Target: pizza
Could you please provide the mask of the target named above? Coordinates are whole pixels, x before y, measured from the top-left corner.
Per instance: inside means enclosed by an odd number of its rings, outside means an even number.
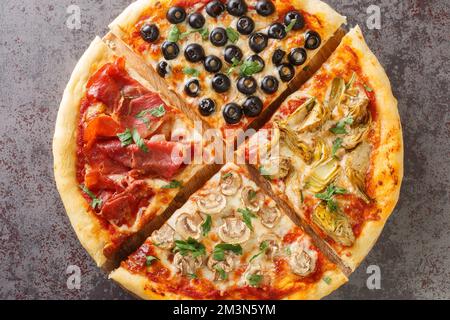
[[[159,229],[153,232],[143,245],[125,261],[109,276],[124,287],[145,299],[279,299],[283,298],[302,299],[318,299],[337,288],[347,281],[345,276],[339,268],[328,260],[307,234],[287,217],[277,205],[275,201],[262,191],[252,179],[246,170],[230,162],[199,190]]]
[[[234,138],[237,129],[246,127],[283,92],[287,89],[287,85],[298,75],[320,49],[344,22],[345,18],[320,1],[253,0],[213,1],[187,0],[157,0],[153,1],[143,0],[133,4],[110,25],[112,32],[124,42],[152,68],[156,75],[164,79],[164,84],[178,95],[187,105],[194,112],[212,128],[221,129],[225,137]]]
[[[266,177],[275,193],[282,198],[324,239],[331,245],[350,268],[355,269],[373,246],[398,199],[403,172],[403,152],[401,126],[397,110],[397,103],[391,92],[387,76],[365,43],[360,28],[356,27],[343,38],[341,44],[316,74],[297,91],[286,99],[264,129],[253,137],[244,150],[249,161],[255,164],[262,175]]]
[[[320,299],[343,285],[372,248],[397,202],[403,174],[403,141],[397,105],[384,70],[365,42],[358,26],[342,37],[345,18],[322,1],[312,0],[137,0],[112,22],[108,34],[94,40],[77,64],[64,93],[57,118],[53,144],[55,180],[70,221],[81,243],[98,265],[123,287],[142,299]]]

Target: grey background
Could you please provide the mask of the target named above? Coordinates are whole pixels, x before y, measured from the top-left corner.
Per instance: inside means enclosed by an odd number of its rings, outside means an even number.
[[[0,299],[127,299],[132,298],[108,279],[94,264],[82,248],[72,230],[55,187],[52,170],[51,141],[58,107],[64,88],[77,61],[95,35],[103,35],[107,30],[108,23],[122,11],[130,1],[122,0],[21,0],[0,0],[0,100]],[[398,98],[404,133],[405,147],[405,176],[400,201],[377,244],[364,262],[351,277],[349,283],[331,295],[331,299],[450,299],[450,206],[449,202],[450,138],[449,94],[450,66],[450,4],[448,0],[383,1],[349,0],[327,0],[340,12],[348,17],[350,25],[361,24],[367,41],[386,69],[392,82],[394,94]],[[380,5],[382,13],[382,30],[366,30],[366,8],[372,4]],[[66,9],[71,4],[79,5],[82,12],[82,30],[71,30],[66,27]],[[377,264],[382,271],[381,290],[370,290],[366,288],[367,265]],[[66,285],[68,265],[78,265],[82,271],[81,290],[68,290]]]

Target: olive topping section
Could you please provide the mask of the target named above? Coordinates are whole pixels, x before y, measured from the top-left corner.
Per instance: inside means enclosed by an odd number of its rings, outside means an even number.
[[[200,101],[199,106],[199,111],[202,116],[209,116],[215,112],[216,108],[215,102],[212,99],[208,98]]]
[[[176,7],[171,7],[168,11],[166,15],[167,20],[171,23],[174,24],[178,24],[183,22],[186,18],[186,12],[184,8],[175,6]]]
[[[222,62],[220,58],[214,55],[210,55],[205,58],[204,63],[205,70],[211,73],[215,73],[219,72],[222,68],[223,63]]]
[[[260,53],[261,52],[267,47],[268,43],[268,39],[267,35],[257,32],[259,33],[254,33],[250,36],[249,41],[249,45],[252,50],[256,53]]]
[[[145,41],[150,43],[154,42],[159,39],[160,33],[158,27],[154,24],[144,24],[141,29],[140,32],[141,36]]]
[[[255,28],[255,24],[253,20],[249,17],[245,16],[243,16],[237,21],[236,28],[239,33],[243,35],[247,35],[251,34],[254,30]]]
[[[225,6],[221,1],[216,0],[209,2],[206,6],[206,11],[208,15],[214,18],[216,18],[222,14],[225,10]]]
[[[190,79],[185,85],[185,86],[184,90],[187,95],[191,97],[198,97],[200,93],[200,84],[198,79]]]
[[[278,70],[280,78],[283,82],[288,82],[293,79],[293,78],[295,75],[295,70],[293,66],[289,64],[285,63],[284,63],[279,66],[278,65]]]
[[[275,7],[271,0],[259,0],[256,5],[256,10],[259,15],[266,17],[272,15],[275,11]]]
[[[163,55],[166,60],[172,60],[176,58],[179,54],[180,50],[177,44],[173,42],[168,41],[164,41],[161,48],[162,50]]]
[[[255,117],[259,115],[262,111],[263,107],[263,103],[261,99],[260,98],[255,96],[251,96],[244,102],[243,107],[243,111],[246,117]]]
[[[275,66],[279,66],[282,62],[286,54],[286,52],[280,49],[276,49],[273,54],[272,58],[272,62]]]
[[[268,76],[264,77],[261,83],[261,89],[267,94],[271,94],[275,93],[278,89],[279,85],[279,82],[277,78],[273,76]]]
[[[277,39],[280,40],[286,37],[287,33],[286,34],[286,29],[284,25],[280,23],[274,23],[269,27],[268,32],[268,36],[273,39]]]
[[[188,22],[191,27],[195,29],[199,29],[203,27],[204,26],[206,21],[204,16],[200,13],[191,13],[188,18]]]
[[[158,73],[160,77],[164,78],[168,73],[168,63],[166,61],[162,61],[158,63],[157,68],[157,73]]]
[[[211,33],[210,34],[210,42],[215,46],[220,47],[226,45],[228,41],[228,38],[226,30],[223,28],[220,27],[213,29]]]
[[[226,6],[228,13],[233,16],[239,17],[243,15],[248,11],[248,7],[244,0],[228,0]]]
[[[223,93],[229,90],[231,83],[230,79],[225,74],[219,73],[214,76],[211,83],[214,90],[219,93]]]
[[[300,30],[304,28],[305,26],[305,21],[303,16],[297,11],[293,10],[294,11],[289,11],[286,15],[284,21],[285,25],[287,26],[291,25],[291,24],[294,20],[295,22],[292,26],[292,30]]]
[[[257,89],[257,84],[256,79],[250,76],[240,77],[237,83],[237,89],[242,93],[246,95],[250,95],[255,93]]]
[[[291,50],[288,56],[288,59],[289,63],[295,66],[299,66],[304,64],[306,61],[307,57],[307,53],[305,49],[303,48],[295,48]]]
[[[226,105],[225,106],[223,110],[223,116],[225,120],[228,124],[236,124],[240,122],[242,118],[243,114],[241,107],[238,104],[234,103],[230,103]]]
[[[202,46],[198,44],[194,43],[193,44],[189,44],[186,48],[184,54],[186,59],[189,61],[194,63],[202,61],[205,57],[205,52]]]
[[[307,32],[305,36],[305,48],[311,50],[317,49],[321,44],[321,38],[319,34],[316,32],[311,30]]]
[[[228,45],[225,49],[224,54],[224,58],[227,63],[232,64],[233,64],[233,60],[236,59],[239,61],[241,61],[243,57],[243,54],[240,48],[234,45]]]

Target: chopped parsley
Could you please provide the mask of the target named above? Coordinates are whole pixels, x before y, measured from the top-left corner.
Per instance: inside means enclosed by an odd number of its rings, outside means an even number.
[[[177,26],[175,25],[173,25],[169,31],[169,33],[167,39],[168,41],[172,42],[176,42],[180,39],[181,33]]]
[[[172,180],[169,184],[163,186],[162,188],[165,189],[174,189],[181,188],[182,186],[182,182],[176,180]]]
[[[372,92],[373,90],[373,89],[365,84],[364,83],[364,88],[365,88],[367,92]]]
[[[138,147],[143,151],[147,153],[148,152],[149,152],[147,145],[145,143],[144,139],[140,136],[138,131],[136,130],[138,129],[133,129],[133,131],[132,136],[133,140]]]
[[[94,209],[100,208],[102,205],[102,200],[96,197],[94,193],[88,189],[89,188],[84,185],[81,185],[79,186],[82,191],[92,199],[91,206]]]
[[[130,130],[131,129],[126,129],[126,131],[122,133],[117,134],[118,137],[120,141],[122,146],[124,147],[132,144],[133,143],[133,139],[132,134]]]
[[[242,64],[242,61],[239,60],[235,57],[232,58],[232,63],[230,67],[227,71],[227,75],[230,75],[238,66]]]
[[[325,201],[330,211],[334,212],[338,210],[338,207],[336,202],[334,199],[335,194],[336,195],[340,195],[345,194],[348,192],[343,188],[337,187],[333,185],[329,185],[324,193],[319,193],[315,195],[316,198]]]
[[[343,139],[341,138],[336,138],[338,139],[334,140],[332,148],[332,156],[334,157],[336,156],[336,152],[341,148],[343,141]]]
[[[352,125],[354,121],[352,117],[346,117],[338,122],[334,127],[330,129],[331,132],[335,134],[347,134],[346,125]]]
[[[183,39],[191,34],[198,32],[201,36],[204,39],[202,40],[207,40],[209,36],[209,30],[206,28],[202,28],[198,29],[194,29],[184,32],[180,34],[177,40],[182,39]]]
[[[160,118],[164,116],[166,113],[165,107],[162,103],[160,106],[154,108],[148,109],[143,110],[136,114],[135,118],[142,121],[143,123],[147,125],[147,128],[149,125],[149,120],[144,116],[150,115],[156,118]]]
[[[198,277],[195,273],[191,273],[187,275],[189,276],[189,278],[193,279],[197,279]]]
[[[207,215],[206,219],[201,225],[202,230],[202,234],[205,238],[207,236],[211,229],[212,224],[212,220],[210,215]]]
[[[184,67],[186,68],[183,68],[183,73],[187,75],[190,75],[194,77],[198,77],[200,75],[200,71],[199,71],[196,69],[188,67]]]
[[[213,258],[217,261],[224,261],[225,259],[225,253],[226,251],[230,251],[238,255],[242,255],[242,248],[240,244],[235,245],[223,243],[221,244],[216,245],[213,251]]]
[[[263,241],[260,245],[260,251],[252,257],[251,258],[249,262],[251,262],[261,255],[265,253],[269,247],[269,245],[268,241]]]
[[[323,280],[326,284],[330,285],[332,280],[331,279],[331,278],[327,276],[323,278]]]
[[[177,240],[175,242],[175,247],[173,250],[174,252],[178,252],[183,256],[190,254],[195,258],[204,255],[206,255],[206,251],[205,246],[194,239],[190,237],[187,241]]]
[[[159,260],[158,258],[151,255],[150,255],[146,257],[146,266],[150,266],[151,265],[157,260]]]
[[[290,32],[293,28],[295,25],[297,21],[297,19],[292,20],[289,24],[289,25],[286,26],[285,29],[286,32]]]
[[[257,194],[258,193],[254,190],[250,190],[249,193],[249,200],[252,200],[256,198]]]
[[[229,172],[225,174],[222,176],[222,179],[227,179],[231,177],[232,177],[233,174],[231,173],[233,172]]]
[[[249,275],[247,279],[250,285],[250,286],[257,287],[259,286],[263,279],[263,277],[262,275],[252,274],[253,275]]]
[[[231,27],[227,27],[226,29],[226,33],[228,38],[230,41],[230,42],[235,43],[239,40],[240,34],[232,28]]]
[[[245,60],[240,67],[240,72],[242,76],[251,76],[263,70],[264,67],[261,64],[256,61]]]
[[[253,228],[251,220],[252,218],[256,218],[256,217],[251,210],[247,208],[243,209],[239,208],[241,209],[238,209],[238,212],[242,214],[243,218],[243,222],[246,224],[249,229],[253,231]]]
[[[227,275],[223,268],[217,265],[213,268],[218,272],[219,276],[220,281],[221,280],[225,280],[227,279]]]

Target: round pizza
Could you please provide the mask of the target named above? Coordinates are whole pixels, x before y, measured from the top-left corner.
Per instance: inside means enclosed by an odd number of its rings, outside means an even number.
[[[132,293],[144,299],[320,299],[344,284],[375,243],[398,199],[403,173],[403,141],[397,105],[384,70],[365,42],[360,27],[355,27],[343,36],[346,19],[322,1],[313,0],[138,0],[127,8],[110,26],[110,32],[102,39],[96,38],[79,61],[66,88],[59,112],[53,144],[55,179],[69,218],[82,244],[98,265],[110,273],[110,278]]]

